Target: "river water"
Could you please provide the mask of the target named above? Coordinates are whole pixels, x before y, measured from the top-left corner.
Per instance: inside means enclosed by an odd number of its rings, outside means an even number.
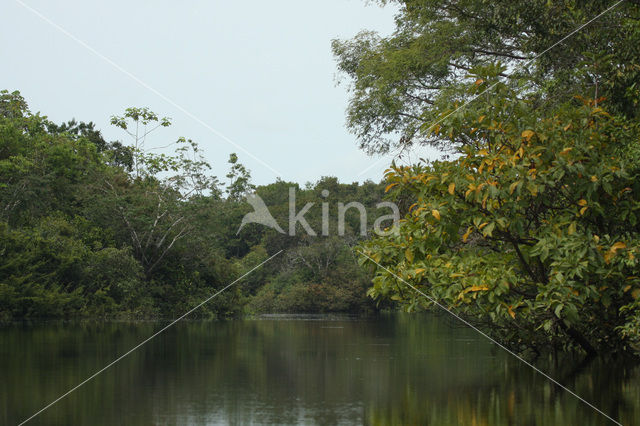
[[[396,314],[364,319],[335,316],[273,316],[231,321],[182,321],[28,422],[34,425],[202,425],[229,424],[532,425],[597,425],[614,423],[474,332],[443,316]],[[163,322],[36,322],[0,326],[0,425],[18,424],[164,326]],[[554,377],[613,418],[626,425],[640,424],[640,368],[596,361],[581,369],[576,362],[563,361],[553,365],[540,365]]]

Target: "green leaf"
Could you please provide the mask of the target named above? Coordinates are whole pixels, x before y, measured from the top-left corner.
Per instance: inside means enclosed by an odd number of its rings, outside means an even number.
[[[554,308],[554,312],[556,316],[556,317],[561,318],[561,311],[563,310],[564,306],[563,304],[559,303],[558,305],[557,303],[555,310]]]
[[[491,222],[483,228],[482,232],[485,237],[492,236],[492,233],[495,227],[495,222]]]

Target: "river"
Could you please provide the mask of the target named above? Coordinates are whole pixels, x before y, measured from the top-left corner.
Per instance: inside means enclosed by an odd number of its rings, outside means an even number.
[[[441,315],[394,314],[370,318],[335,316],[273,316],[231,321],[181,321],[27,423],[37,425],[153,425],[282,424],[555,425],[599,425],[613,422],[473,331]],[[14,323],[0,327],[0,424],[18,424],[165,325],[161,322],[87,322]],[[541,366],[555,378],[622,424],[640,424],[640,369],[597,360],[580,369],[577,362],[564,361]]]

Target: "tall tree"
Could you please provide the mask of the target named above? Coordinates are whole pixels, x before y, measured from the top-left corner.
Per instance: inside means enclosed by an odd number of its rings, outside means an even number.
[[[198,145],[190,139],[180,138],[175,142],[177,146],[175,155],[159,154],[151,153],[144,149],[148,135],[159,127],[166,127],[171,124],[168,118],[159,119],[156,114],[146,108],[128,108],[124,115],[112,117],[112,123],[126,131],[133,139],[134,167],[133,176],[129,177],[118,172],[100,184],[101,192],[107,197],[101,202],[107,211],[113,211],[127,230],[129,241],[147,276],[154,272],[179,240],[185,238],[193,229],[191,222],[191,213],[187,201],[193,197],[219,193],[217,178],[208,174],[211,167],[200,153]]]
[[[255,186],[251,182],[251,177],[250,172],[243,164],[239,162],[237,154],[231,153],[229,157],[228,164],[230,165],[230,169],[226,176],[229,180],[229,182],[226,190],[228,198],[231,200],[236,201],[243,199],[246,195],[255,190]]]
[[[445,148],[453,155],[440,161],[421,162],[411,167],[392,166],[386,175],[390,195],[405,207],[406,217],[390,236],[376,238],[362,246],[365,261],[377,271],[370,294],[376,298],[397,300],[409,309],[431,305],[435,301],[474,322],[514,349],[538,352],[550,347],[582,350],[591,353],[633,353],[640,348],[640,284],[637,277],[640,234],[636,212],[640,205],[638,132],[640,59],[640,9],[637,2],[625,1],[612,8],[614,2],[549,1],[401,0],[395,33],[386,39],[366,32],[347,42],[333,42],[340,69],[353,78],[352,96],[348,109],[349,126],[358,134],[362,147],[373,153],[406,148],[416,144],[432,144]]]
[[[366,30],[351,40],[333,42],[333,51],[338,61],[339,70],[351,79],[351,98],[348,109],[348,126],[358,137],[361,147],[371,153],[379,153],[424,144],[446,147],[451,142],[432,133],[431,125],[440,118],[438,101],[456,99],[459,105],[475,96],[459,88],[459,83],[469,83],[473,67],[499,62],[506,66],[500,73],[502,80],[519,81],[525,79],[528,84],[518,88],[523,92],[538,92],[536,107],[543,111],[571,95],[609,99],[609,108],[629,118],[637,117],[640,111],[638,101],[640,93],[640,34],[638,27],[640,8],[637,1],[625,1],[591,22],[596,17],[615,3],[607,0],[586,1],[508,0],[488,1],[474,0],[380,0],[380,4],[395,3],[399,8],[395,32],[388,38]],[[478,102],[492,98],[492,91],[488,91]]]

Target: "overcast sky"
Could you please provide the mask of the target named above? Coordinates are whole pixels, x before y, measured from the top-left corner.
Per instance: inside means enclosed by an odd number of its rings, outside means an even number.
[[[345,129],[345,110],[348,100],[345,83],[336,87],[336,64],[329,48],[333,38],[350,38],[364,28],[387,34],[393,30],[394,9],[365,4],[364,0],[184,1],[134,1],[110,0],[106,2],[26,0],[1,0],[0,11],[2,18],[0,52],[0,88],[21,91],[33,112],[40,111],[54,121],[61,122],[73,118],[96,123],[108,140],[126,140],[126,135],[108,124],[110,115],[121,113],[128,106],[147,106],[160,115],[170,116],[175,124],[170,128],[156,131],[147,146],[163,146],[181,136],[198,140],[219,177],[226,175],[228,154],[235,151],[252,173],[255,184],[271,183],[277,178],[304,183],[330,174],[347,183],[369,179],[379,181],[390,160],[367,156],[357,148],[356,138]],[[413,155],[435,157],[433,150]]]

